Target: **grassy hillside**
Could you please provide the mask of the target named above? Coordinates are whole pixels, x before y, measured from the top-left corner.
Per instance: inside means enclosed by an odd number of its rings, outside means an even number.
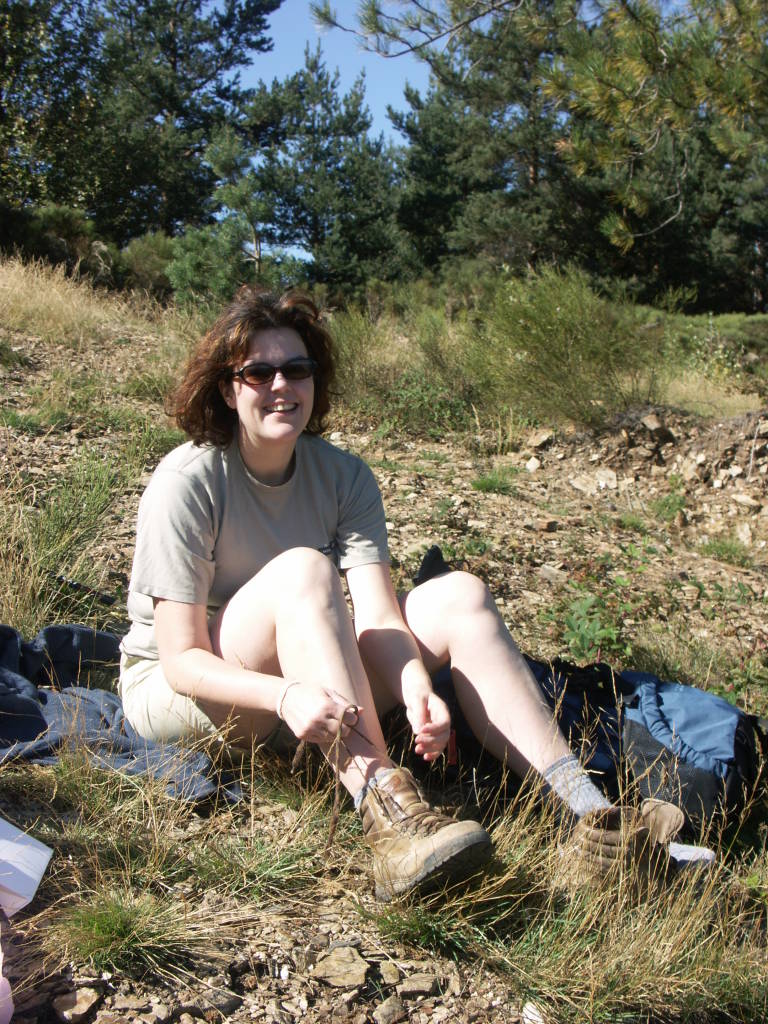
[[[93,988],[95,1012],[159,1022],[172,1014],[246,1020],[368,1021],[400,982],[426,973],[435,980],[430,996],[400,993],[410,1020],[509,1021],[532,1001],[547,1021],[763,1021],[768,1003],[768,864],[764,790],[754,795],[755,812],[738,827],[701,837],[719,852],[713,872],[650,884],[627,872],[596,888],[572,890],[563,876],[557,821],[526,792],[509,806],[485,806],[498,857],[485,878],[417,904],[375,905],[356,817],[347,806],[330,852],[325,850],[332,796],[329,774],[320,767],[291,779],[261,754],[241,772],[246,801],[197,813],[165,796],[156,784],[99,771],[75,746],[56,767],[5,766],[0,774],[0,813],[55,848],[54,858],[33,906],[2,931],[21,1019],[48,1021],[58,994]],[[481,311],[446,310],[403,295],[387,309],[335,312],[341,359],[333,439],[361,453],[373,466],[387,506],[395,579],[406,586],[428,544],[435,542],[489,581],[513,633],[529,653],[638,666],[715,690],[761,714],[768,711],[767,557],[768,417],[763,415],[762,321],[690,321],[647,310],[609,309],[578,280],[544,278],[527,289],[501,289]],[[3,381],[0,618],[29,637],[48,622],[78,622],[122,630],[136,507],[149,471],[181,438],[163,414],[163,400],[204,320],[100,294],[53,271],[9,261],[0,264],[0,371]],[[318,980],[316,966],[335,943],[355,948],[367,966],[365,981],[336,988]],[[671,440],[644,421],[650,401]],[[549,363],[548,337],[560,355]],[[468,779],[460,798],[473,802]]]

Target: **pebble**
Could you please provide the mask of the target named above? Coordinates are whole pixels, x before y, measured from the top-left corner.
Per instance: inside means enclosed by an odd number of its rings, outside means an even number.
[[[407,1011],[402,1001],[399,996],[395,994],[389,997],[381,1003],[373,1013],[373,1019],[376,1024],[395,1024],[406,1019],[407,1015]]]
[[[314,967],[313,976],[333,987],[348,989],[360,986],[365,984],[368,968],[368,964],[361,956],[357,949],[351,945],[337,945],[331,951],[320,959]]]
[[[58,1018],[66,1024],[78,1024],[86,1019],[103,998],[103,993],[95,988],[85,987],[63,994],[53,999],[53,1007]]]
[[[438,979],[434,974],[428,973],[417,973],[408,977],[397,985],[397,994],[403,998],[411,999],[421,996],[429,996],[438,993]]]

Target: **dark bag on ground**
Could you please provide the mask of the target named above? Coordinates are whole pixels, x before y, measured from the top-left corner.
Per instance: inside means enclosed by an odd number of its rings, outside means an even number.
[[[759,720],[712,693],[675,682],[666,682],[651,674],[633,671],[616,672],[604,662],[581,667],[556,659],[552,664],[525,657],[573,750],[611,800],[616,800],[626,780],[636,785],[638,798],[652,797],[674,803],[683,810],[689,831],[696,832],[717,813],[736,814],[754,791],[766,751],[765,720]],[[490,782],[488,761],[465,721],[454,695],[449,668],[435,676],[435,687],[451,708],[455,738],[454,761],[458,770],[469,768]],[[420,583],[451,569],[436,546],[428,551],[414,582]]]

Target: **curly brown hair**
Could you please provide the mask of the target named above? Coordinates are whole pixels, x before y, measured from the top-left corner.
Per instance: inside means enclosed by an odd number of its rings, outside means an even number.
[[[197,444],[228,445],[235,436],[238,414],[225,403],[220,387],[221,383],[228,380],[236,365],[245,359],[255,334],[266,329],[290,328],[300,336],[310,357],[317,361],[313,408],[306,430],[310,433],[320,433],[330,406],[329,391],[335,372],[332,338],[322,322],[319,308],[309,295],[294,290],[278,295],[254,286],[244,286],[238,291],[230,305],[224,310],[196,347],[186,367],[180,384],[171,398],[169,411],[180,428]]]

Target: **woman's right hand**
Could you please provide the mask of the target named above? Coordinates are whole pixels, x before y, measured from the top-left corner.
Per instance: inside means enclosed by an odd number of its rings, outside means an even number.
[[[339,723],[345,712],[353,703],[328,688],[305,682],[298,681],[286,688],[281,704],[280,715],[298,739],[325,745],[333,742],[337,738]],[[342,726],[342,737],[349,733],[349,724],[353,724],[356,716],[349,712],[349,723]]]

